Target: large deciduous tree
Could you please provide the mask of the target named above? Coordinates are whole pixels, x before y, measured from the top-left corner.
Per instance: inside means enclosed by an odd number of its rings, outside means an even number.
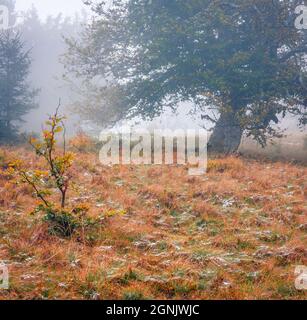
[[[101,87],[101,92],[108,92],[112,89],[121,99],[120,113],[112,114],[114,120],[120,117],[138,115],[151,118],[162,112],[165,106],[177,107],[179,101],[192,101],[203,113],[203,118],[215,122],[215,127],[208,145],[216,152],[231,153],[237,151],[244,132],[265,146],[267,136],[275,136],[279,134],[274,125],[288,113],[297,115],[302,126],[306,123],[307,87],[306,59],[307,45],[306,30],[295,29],[295,8],[301,1],[287,0],[114,0],[106,6],[105,1],[87,1],[96,13],[96,18],[83,34],[82,41],[68,40],[69,48],[67,64],[69,70],[86,79],[108,79],[107,84]],[[207,105],[217,110],[218,118],[210,116]]]

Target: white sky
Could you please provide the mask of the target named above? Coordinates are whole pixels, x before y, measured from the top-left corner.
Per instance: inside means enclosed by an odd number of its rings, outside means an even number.
[[[83,4],[82,0],[16,0],[16,11],[25,11],[31,8],[32,4],[36,7],[41,17],[45,18],[49,15],[56,15],[61,12],[67,16],[71,16],[83,8],[88,8]]]

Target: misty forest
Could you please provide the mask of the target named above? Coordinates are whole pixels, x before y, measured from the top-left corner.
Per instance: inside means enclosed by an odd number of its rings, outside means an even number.
[[[34,4],[25,11],[18,10],[18,0],[0,0],[0,261],[7,271],[7,288],[0,290],[0,300],[20,299],[159,300],[259,299],[306,300],[307,274],[296,274],[296,266],[307,266],[307,7],[298,0],[80,0],[83,9],[73,8],[70,16],[61,13],[42,17]],[[177,130],[206,130],[209,139],[204,143],[200,136],[194,137],[193,151],[198,157],[198,166],[206,168],[202,175],[190,175],[194,163],[189,162],[189,150],[184,150],[182,163],[179,137],[161,137],[161,162],[155,162],[156,130],[171,133]],[[150,165],[146,159],[145,137],[135,134],[129,137],[129,158],[136,154],[141,162],[125,162],[126,138],[122,135],[118,140],[117,163],[104,162],[103,149],[107,159],[115,155],[107,133],[123,129],[148,131]],[[167,141],[171,141],[171,159],[166,155]],[[189,143],[185,136],[181,142]]]

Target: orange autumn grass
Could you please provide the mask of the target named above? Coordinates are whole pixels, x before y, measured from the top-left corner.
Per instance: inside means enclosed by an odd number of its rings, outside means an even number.
[[[307,225],[306,216],[306,191],[307,167],[282,163],[261,162],[233,157],[209,161],[207,174],[200,177],[189,177],[185,167],[175,166],[121,166],[105,167],[100,165],[97,153],[80,150],[70,171],[75,183],[67,198],[70,204],[87,203],[90,217],[109,217],[92,243],[85,243],[76,237],[65,239],[50,235],[40,216],[28,214],[38,205],[32,190],[28,185],[15,185],[7,176],[0,173],[0,259],[7,264],[10,274],[10,290],[0,291],[0,299],[257,299],[306,299],[306,291],[298,291],[294,285],[295,278],[294,271],[296,265],[307,265],[306,238]],[[17,157],[28,164],[29,169],[44,170],[44,162],[24,147],[0,148],[0,166],[4,171],[8,163]],[[51,195],[51,201],[57,201],[60,195],[55,190]],[[126,213],[112,216],[112,212]]]

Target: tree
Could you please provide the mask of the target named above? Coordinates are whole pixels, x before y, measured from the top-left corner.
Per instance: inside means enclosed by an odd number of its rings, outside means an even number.
[[[160,114],[165,106],[176,108],[179,101],[192,101],[203,114],[202,118],[215,122],[215,127],[208,146],[214,151],[228,153],[237,151],[244,133],[251,136],[264,146],[268,136],[279,136],[279,131],[274,126],[289,112],[299,117],[300,125],[306,124],[306,107],[307,103],[306,68],[307,38],[303,30],[297,30],[294,26],[296,6],[302,1],[290,0],[166,0],[115,0],[111,6],[107,6],[104,1],[97,2],[87,1],[93,8],[97,17],[84,33],[81,41],[68,40],[69,48],[67,63],[69,71],[87,80],[101,78],[110,79],[102,92],[108,91],[111,87],[121,94],[122,100],[120,117],[138,115],[151,118]],[[209,108],[217,110],[219,117],[212,117]]]
[[[25,50],[25,46],[21,39],[21,34],[12,30],[4,30],[0,32],[0,142],[6,142],[12,139],[16,138],[18,130],[17,124],[21,122],[24,115],[31,109],[36,107],[35,98],[38,90],[31,90],[27,80],[30,70],[31,63],[30,52]]]

